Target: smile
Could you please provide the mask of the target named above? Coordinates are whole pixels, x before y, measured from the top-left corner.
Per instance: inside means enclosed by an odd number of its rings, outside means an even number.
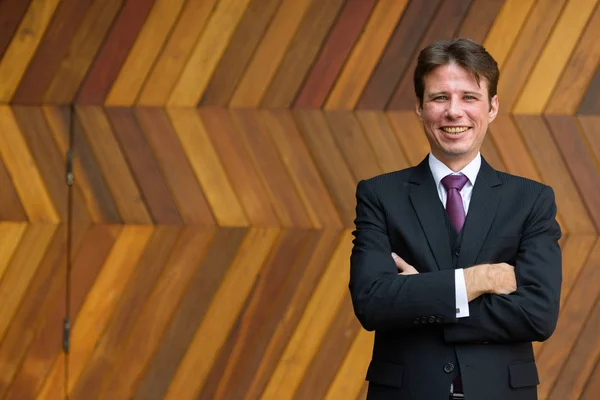
[[[463,126],[461,127],[441,127],[440,129],[447,133],[454,134],[459,134],[469,129],[471,127]]]

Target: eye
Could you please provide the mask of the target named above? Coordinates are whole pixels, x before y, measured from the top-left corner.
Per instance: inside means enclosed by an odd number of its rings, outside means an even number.
[[[435,96],[434,100],[439,101],[444,101],[448,99],[447,96],[441,95],[436,97]]]
[[[465,100],[470,101],[477,100],[477,98],[473,96],[469,95],[466,95],[464,98]]]

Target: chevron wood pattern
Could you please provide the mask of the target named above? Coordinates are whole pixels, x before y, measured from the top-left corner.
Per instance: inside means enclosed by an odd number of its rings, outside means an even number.
[[[433,40],[463,36],[482,42],[502,67],[499,90],[501,114],[491,127],[481,152],[494,167],[553,185],[557,197],[564,258],[562,308],[557,329],[550,341],[535,344],[541,382],[540,399],[595,399],[600,388],[600,49],[600,6],[596,0],[93,0],[1,0],[0,9],[0,399],[204,399],[365,399],[365,376],[373,339],[354,318],[347,289],[356,186],[358,180],[419,163],[429,148],[413,108],[412,72],[418,51]],[[62,324],[66,315],[71,319],[70,353],[62,352]],[[74,186],[64,184],[67,153],[72,146]]]

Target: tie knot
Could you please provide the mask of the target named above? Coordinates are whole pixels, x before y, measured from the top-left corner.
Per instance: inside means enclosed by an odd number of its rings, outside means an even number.
[[[447,175],[441,180],[442,184],[447,192],[451,189],[456,189],[460,191],[464,186],[468,180],[466,176],[462,174],[458,175]]]

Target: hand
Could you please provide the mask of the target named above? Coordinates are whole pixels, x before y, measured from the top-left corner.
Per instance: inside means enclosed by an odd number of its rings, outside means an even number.
[[[513,266],[505,263],[499,263],[497,264],[483,264],[464,269],[464,275],[468,299],[469,302],[485,293],[498,294],[509,294],[513,292],[517,289],[516,282],[516,278]]]
[[[392,252],[392,257],[399,271],[402,271],[397,275],[409,275],[418,274],[419,272],[412,266],[407,263],[400,257],[395,253]]]

